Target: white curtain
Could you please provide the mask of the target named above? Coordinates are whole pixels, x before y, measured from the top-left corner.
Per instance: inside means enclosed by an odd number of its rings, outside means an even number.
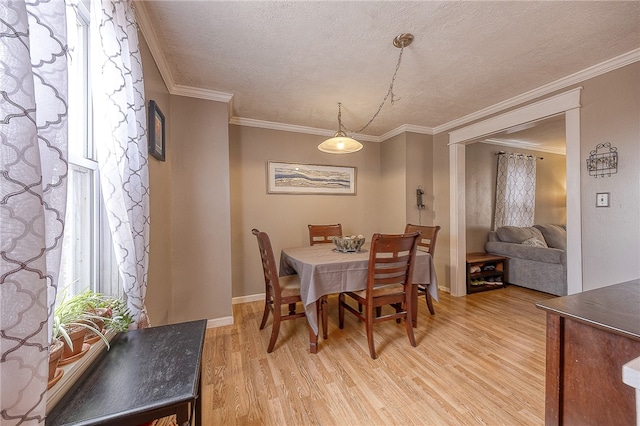
[[[0,1],[0,138],[0,380],[1,385],[0,408],[0,425],[24,425],[44,423],[48,369],[48,345],[50,337],[50,318],[57,288],[66,205],[67,167],[67,73],[65,3],[61,1]]]
[[[130,1],[119,0],[97,0],[92,4],[91,31],[92,44],[91,49],[93,73],[94,140],[96,144],[102,188],[119,271],[130,309],[135,319],[134,327],[144,327],[149,325],[145,304],[145,298],[147,285],[149,218],[149,195],[146,117],[141,57],[138,47],[137,27]]]
[[[494,229],[504,226],[513,226],[528,227],[534,224],[535,203],[536,157],[512,153],[498,154],[498,163],[496,193],[496,201],[494,223]]]

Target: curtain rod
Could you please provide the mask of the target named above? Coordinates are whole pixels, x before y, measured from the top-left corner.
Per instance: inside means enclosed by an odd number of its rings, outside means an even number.
[[[509,153],[512,155],[523,157],[535,158],[541,160],[545,159],[544,158],[531,155],[527,155],[518,153]],[[495,154],[496,155],[505,155],[508,154],[504,151],[500,151]]]

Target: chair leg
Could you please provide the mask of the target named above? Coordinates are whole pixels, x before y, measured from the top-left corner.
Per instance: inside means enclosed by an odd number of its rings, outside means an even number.
[[[405,326],[410,342],[413,347],[416,347],[416,342],[413,330],[412,313],[410,310],[407,310],[405,316]]]
[[[341,292],[338,297],[339,318],[339,328],[342,329],[344,328],[344,309],[345,309],[343,305],[345,299],[345,295]]]
[[[365,322],[368,344],[371,358],[376,359],[375,345],[373,335],[373,308],[370,306],[366,306],[365,318]]]
[[[425,292],[426,303],[427,301],[427,306],[431,315],[434,315],[435,313],[434,307],[433,304],[432,297],[429,292],[427,288]]]
[[[267,353],[271,353],[275,345],[279,332],[280,325],[281,319],[281,314],[274,308],[274,316],[271,335],[270,341],[267,349]],[[280,307],[277,308],[280,309]]]
[[[272,303],[268,300],[265,300],[265,304],[264,311],[261,323],[259,328],[260,330],[264,329],[265,326],[269,315],[269,311],[270,303]]]
[[[289,306],[289,315],[294,315],[296,312],[296,303],[291,303],[287,306]]]

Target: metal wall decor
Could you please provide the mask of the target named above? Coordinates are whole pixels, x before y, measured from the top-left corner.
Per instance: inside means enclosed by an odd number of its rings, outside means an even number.
[[[598,144],[595,150],[592,150],[589,157],[586,161],[588,171],[590,176],[600,177],[608,176],[617,173],[618,165],[618,155],[616,147],[611,147],[611,143],[606,143]]]

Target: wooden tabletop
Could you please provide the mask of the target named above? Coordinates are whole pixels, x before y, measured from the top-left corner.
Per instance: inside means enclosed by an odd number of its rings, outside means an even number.
[[[543,301],[536,304],[538,308],[617,334],[634,339],[640,340],[640,278],[631,281],[587,291],[572,295],[555,298]]]
[[[98,358],[46,417],[46,425],[87,425],[106,424],[121,425],[138,424],[171,414],[178,406],[183,412],[188,404],[198,398],[201,360],[207,320],[198,320],[119,333],[112,341],[110,350]]]

